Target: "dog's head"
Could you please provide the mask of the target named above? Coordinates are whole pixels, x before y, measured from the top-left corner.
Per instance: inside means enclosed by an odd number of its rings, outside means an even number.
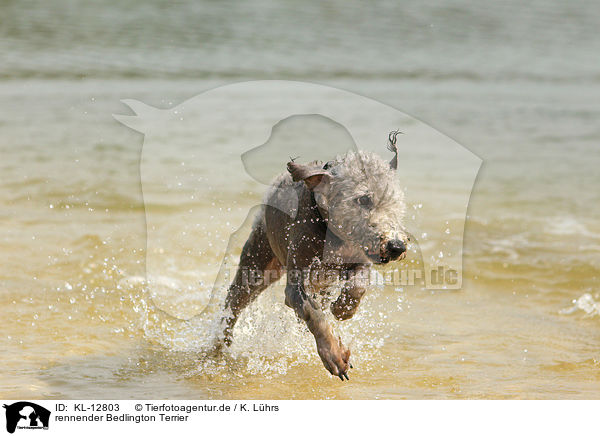
[[[307,187],[314,192],[315,201],[328,220],[328,227],[336,236],[363,254],[375,263],[385,263],[405,257],[409,238],[402,224],[405,211],[404,194],[395,181],[395,162],[386,162],[375,154],[362,151],[348,153],[325,164],[315,162],[305,165],[293,162],[288,163],[288,170],[295,181],[303,180]]]

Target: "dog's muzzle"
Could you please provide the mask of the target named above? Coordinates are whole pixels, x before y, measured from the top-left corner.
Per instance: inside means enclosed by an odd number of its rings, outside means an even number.
[[[399,240],[392,240],[387,243],[386,248],[387,253],[390,261],[396,260],[402,258],[406,257],[406,246],[403,241]]]
[[[372,259],[375,263],[380,264],[386,264],[392,261],[405,259],[406,253],[407,248],[404,242],[400,240],[391,240],[386,243],[381,244],[379,253],[373,252],[367,252],[368,257]]]

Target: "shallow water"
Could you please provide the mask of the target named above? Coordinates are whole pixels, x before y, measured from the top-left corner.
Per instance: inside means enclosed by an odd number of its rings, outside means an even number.
[[[131,11],[64,1],[52,10],[2,3],[0,15],[10,18],[2,29],[0,132],[0,205],[0,315],[2,320],[0,394],[4,398],[551,398],[598,398],[600,393],[599,312],[600,233],[599,168],[600,75],[592,56],[600,47],[592,25],[600,12],[596,4],[583,2],[523,6],[501,2],[490,8],[465,2],[446,8],[420,2],[408,3],[401,11],[384,2],[385,13],[356,5],[307,6],[298,12],[293,4],[281,4],[260,14],[220,4],[185,4],[176,10],[153,1]],[[207,303],[233,226],[223,221],[205,196],[185,199],[168,195],[152,205],[156,222],[176,227],[189,207],[204,217],[202,235],[213,237],[209,244],[165,245],[165,268],[160,295],[152,295],[146,282],[147,225],[140,181],[141,135],[116,122],[111,114],[129,111],[118,100],[131,97],[162,108],[170,108],[201,92],[229,81],[270,78],[316,81],[374,98],[402,110],[458,141],[484,160],[471,199],[465,231],[463,288],[458,291],[427,291],[418,286],[372,286],[355,319],[335,325],[351,348],[354,368],[347,384],[325,374],[311,338],[284,303],[281,285],[268,289],[240,320],[231,350],[221,359],[202,356],[213,332],[214,307],[194,318]],[[241,221],[260,200],[261,183],[240,186],[241,176],[215,195],[230,206],[229,216]],[[444,205],[449,191],[423,187],[424,204]],[[179,165],[177,149],[166,149],[161,165]],[[239,253],[245,230],[232,249]]]

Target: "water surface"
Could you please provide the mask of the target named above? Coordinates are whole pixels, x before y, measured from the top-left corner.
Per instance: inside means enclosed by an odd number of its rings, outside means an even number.
[[[0,395],[6,398],[396,398],[598,398],[600,390],[599,317],[600,216],[600,155],[600,71],[596,54],[600,49],[596,28],[600,10],[595,2],[457,2],[443,7],[431,2],[326,3],[261,2],[258,8],[225,2],[105,2],[101,4],[64,0],[51,3],[2,2],[0,36],[0,175],[0,316],[3,321]],[[158,310],[146,287],[146,224],[140,180],[141,135],[117,123],[110,114],[128,112],[118,100],[131,97],[167,109],[205,90],[234,81],[269,78],[301,80],[335,86],[382,101],[421,120],[467,147],[484,160],[472,195],[465,232],[464,289],[451,292],[423,290],[421,286],[372,287],[356,318],[337,326],[353,350],[354,369],[347,384],[326,375],[311,338],[284,303],[281,286],[266,291],[241,319],[231,351],[221,359],[203,359],[200,352],[212,328],[210,316],[182,322]],[[181,316],[196,313],[205,302],[221,262],[221,251],[210,246],[196,246],[194,251],[167,246],[171,272],[164,277],[167,296],[158,306]],[[157,203],[162,221],[176,225],[186,207],[205,212],[204,231],[214,235],[214,247],[228,239],[231,229],[201,196],[192,201]],[[241,218],[261,199],[253,193],[243,185],[223,193]],[[431,190],[424,203],[444,205],[444,190]],[[199,284],[196,289],[179,288],[174,280],[184,275]],[[179,165],[165,156],[162,165]]]

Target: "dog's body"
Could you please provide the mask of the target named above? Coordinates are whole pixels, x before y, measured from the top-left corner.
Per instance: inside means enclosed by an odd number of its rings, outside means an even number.
[[[334,276],[342,281],[341,294],[331,305],[331,311],[337,319],[344,320],[353,316],[365,291],[365,280],[373,263],[384,263],[404,257],[408,238],[401,224],[404,211],[403,193],[395,185],[396,156],[389,164],[374,154],[362,152],[351,152],[325,164],[314,162],[304,165],[293,162],[288,163],[288,173],[277,177],[268,191],[264,204],[241,254],[239,267],[226,299],[223,344],[230,345],[233,327],[241,311],[272,283],[286,273],[285,303],[293,309],[315,337],[318,352],[326,368],[334,375],[347,379],[350,352],[335,335],[313,295],[321,288],[329,284]]]

